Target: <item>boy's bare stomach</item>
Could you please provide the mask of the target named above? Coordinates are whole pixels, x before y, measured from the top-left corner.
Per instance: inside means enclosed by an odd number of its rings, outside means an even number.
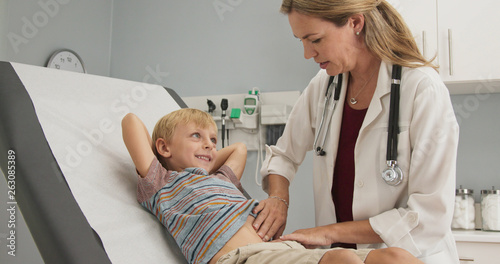
[[[252,225],[255,218],[249,215],[246,222],[224,246],[210,261],[209,264],[215,264],[219,258],[233,250],[246,245],[251,244],[264,242],[257,234]]]

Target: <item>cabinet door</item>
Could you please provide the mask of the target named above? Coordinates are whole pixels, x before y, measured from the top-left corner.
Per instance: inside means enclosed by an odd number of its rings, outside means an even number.
[[[498,10],[500,10],[500,2],[496,0],[478,0],[472,1],[458,0],[438,0],[438,39],[440,70],[441,75],[444,81],[489,81],[500,78],[500,36],[499,32],[500,24],[500,16]]]
[[[470,264],[474,263],[483,264],[500,264],[500,259],[498,259],[498,251],[500,247],[500,243],[480,242],[467,242],[457,241],[457,248],[459,255],[461,264]]]
[[[437,56],[437,14],[436,10],[437,6],[436,0],[403,0],[399,1],[393,0],[391,2],[396,9],[400,12],[411,31],[421,52],[427,59],[431,59]],[[436,59],[435,64],[438,64]]]

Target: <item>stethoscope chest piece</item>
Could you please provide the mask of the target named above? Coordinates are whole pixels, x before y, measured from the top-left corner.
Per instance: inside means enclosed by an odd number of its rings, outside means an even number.
[[[399,166],[397,165],[397,161],[393,160],[388,160],[387,163],[388,167],[383,171],[382,172],[382,178],[388,185],[395,186],[399,185],[402,182],[403,178],[403,173]]]

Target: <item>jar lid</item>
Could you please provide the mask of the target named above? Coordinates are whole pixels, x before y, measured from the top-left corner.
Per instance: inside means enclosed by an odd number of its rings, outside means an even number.
[[[456,189],[456,195],[471,194],[473,194],[473,189],[465,189],[459,188],[461,189]]]
[[[500,195],[500,190],[495,190],[495,188],[496,187],[492,186],[492,189],[486,190],[481,190],[481,194],[496,194]]]

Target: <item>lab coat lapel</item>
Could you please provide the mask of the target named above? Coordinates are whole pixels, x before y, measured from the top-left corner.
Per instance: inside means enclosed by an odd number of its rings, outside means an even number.
[[[359,134],[358,138],[362,136],[364,129],[370,125],[376,119],[381,115],[383,110],[382,105],[382,98],[385,96],[390,94],[390,83],[392,64],[389,64],[382,61],[379,72],[376,90],[371,101],[364,120],[361,128]]]
[[[343,76],[341,91],[338,102],[334,111],[328,133],[327,142],[325,142],[325,152],[331,154],[331,156],[327,154],[328,162],[329,166],[326,167],[326,171],[327,175],[332,175],[326,179],[328,179],[327,186],[332,186],[333,182],[333,171],[338,149],[339,139],[342,122],[344,104],[347,90],[347,86],[349,74],[344,73]]]

